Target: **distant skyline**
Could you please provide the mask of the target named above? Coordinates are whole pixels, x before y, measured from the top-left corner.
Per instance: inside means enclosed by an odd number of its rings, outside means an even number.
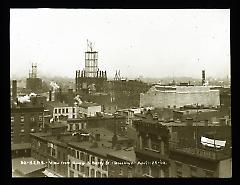
[[[87,48],[87,39],[95,43],[94,49],[99,52],[99,69],[107,71],[108,77],[114,77],[116,70],[120,70],[123,77],[133,78],[141,76],[153,78],[174,77],[186,76],[196,78],[201,78],[201,70],[205,69],[207,77],[219,78],[230,77],[230,9],[153,9],[149,10],[145,9],[134,10],[118,9],[10,9],[10,73],[11,77],[27,77],[32,63],[38,63],[38,76],[58,76],[74,78],[76,70],[82,70],[84,67],[84,53]]]

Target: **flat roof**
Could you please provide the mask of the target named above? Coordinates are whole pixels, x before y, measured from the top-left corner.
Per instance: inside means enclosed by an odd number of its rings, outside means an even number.
[[[31,173],[42,169],[43,171],[46,167],[46,166],[42,164],[37,164],[38,159],[37,161],[36,159],[31,157],[26,157],[28,158],[16,158],[12,159],[12,171],[15,172],[19,173],[23,175],[26,175]],[[24,162],[26,164],[24,164],[20,162]]]
[[[113,157],[128,161],[133,162],[137,161],[136,160],[136,155],[134,150],[133,148],[130,150],[125,150],[123,149],[114,151],[108,154],[109,156],[113,156]]]
[[[46,125],[51,128],[57,128],[64,127],[68,125],[67,122],[68,121],[61,121],[57,122],[47,123]]]
[[[15,150],[26,149],[30,149],[31,148],[31,144],[29,143],[19,143],[17,144],[11,144],[11,150]]]
[[[188,113],[190,114],[200,112],[198,113],[205,112],[218,112],[218,110],[214,109],[188,109],[184,110],[176,110],[178,111],[174,110],[175,112]]]
[[[60,107],[69,107],[69,105],[65,103],[52,101],[48,101],[44,103],[45,105],[55,107],[53,108],[57,107],[55,108]]]
[[[98,142],[96,143],[98,143],[98,147],[93,147],[93,143],[89,142],[90,141],[76,142],[69,142],[69,145],[76,148],[79,148],[88,152],[89,152],[100,155],[101,156],[107,157],[107,154],[110,152],[115,150],[116,149],[112,149],[112,143],[108,141],[104,140],[104,141],[102,140]]]

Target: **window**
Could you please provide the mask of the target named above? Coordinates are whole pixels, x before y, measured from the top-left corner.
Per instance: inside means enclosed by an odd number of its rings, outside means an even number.
[[[95,157],[93,155],[91,158],[91,164],[95,162]]]
[[[42,121],[42,116],[39,116],[39,121]]]
[[[57,114],[57,109],[54,109],[55,114]]]
[[[65,109],[63,107],[62,112],[63,113],[65,113]]]
[[[31,117],[31,122],[34,122],[35,121],[34,117]]]
[[[80,171],[80,164],[77,164],[77,171]]]
[[[73,113],[75,113],[75,108],[73,108]]]
[[[99,169],[101,166],[100,162],[102,161],[98,158],[98,165],[97,163],[98,167]]]
[[[24,116],[21,116],[20,118],[20,122],[23,123],[24,121]]]
[[[182,163],[176,162],[176,176],[178,177],[182,177]]]
[[[55,157],[56,156],[56,152],[55,148],[50,148],[52,149],[51,152],[51,156]]]
[[[66,113],[68,113],[68,108],[66,108]]]
[[[99,171],[96,172],[96,177],[99,178],[101,177],[101,172]]]
[[[86,154],[85,161],[86,163],[90,161],[90,157],[89,154]]]
[[[120,167],[119,172],[119,174],[117,175],[122,176],[123,175],[123,171]]]
[[[73,169],[75,169],[75,163],[73,163],[72,166]]]
[[[84,161],[84,153],[82,151],[80,154],[80,159]]]
[[[89,176],[89,167],[85,167],[85,172],[86,176]]]
[[[73,118],[75,118],[75,115],[73,115]]]
[[[104,171],[107,171],[107,168],[106,161],[103,160],[102,163],[103,163],[102,168]]]
[[[77,124],[75,124],[75,130],[79,130],[79,125]]]
[[[71,167],[71,162],[69,158],[68,162],[68,166]]]
[[[197,177],[197,167],[193,166],[190,166],[190,169],[191,177]]]
[[[74,177],[74,173],[71,169],[70,172],[70,177]]]
[[[76,158],[79,159],[79,151],[76,151]]]
[[[82,164],[80,167],[80,172],[84,173],[84,166]]]
[[[61,109],[58,109],[58,113],[60,114],[61,113]]]
[[[107,176],[104,172],[102,175],[103,178],[106,178]]]
[[[95,170],[93,169],[91,169],[91,177],[95,177]]]

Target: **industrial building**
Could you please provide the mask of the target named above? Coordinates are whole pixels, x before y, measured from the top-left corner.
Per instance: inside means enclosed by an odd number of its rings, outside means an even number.
[[[217,89],[213,86],[208,86],[208,83],[206,82],[205,75],[205,70],[202,70],[202,84],[203,85],[199,86],[190,85],[190,83],[181,83],[178,85],[162,85],[156,84],[151,87],[145,94],[143,93],[140,94],[140,106],[142,107],[146,107],[148,106],[156,108],[178,108],[182,107],[186,105],[199,105],[207,107],[214,107],[216,108],[220,106],[220,93],[218,89]]]
[[[172,126],[171,127],[169,123],[168,127],[170,131],[171,137],[169,148],[170,152],[169,153],[171,163],[170,167],[170,171],[171,177],[177,177],[181,178],[184,177],[217,178],[232,178],[232,154],[231,149],[232,145],[231,140],[231,127],[226,125],[215,126],[201,125],[196,124],[191,126],[177,125]]]
[[[149,106],[157,108],[179,108],[184,106],[185,105],[202,105],[210,107],[219,107],[220,105],[220,97],[219,90],[213,89],[209,86],[170,86],[154,85],[149,89],[147,93],[143,94],[142,92],[140,95],[140,106],[143,107]]]
[[[137,80],[128,80],[119,78],[115,78],[113,81],[109,82],[110,84],[110,89],[113,100],[113,101],[117,107],[117,109],[124,109],[128,108],[139,107],[140,103],[140,93],[144,93],[149,89],[149,85],[141,81]]]
[[[26,89],[36,93],[42,90],[42,79],[40,78],[38,78],[37,73],[37,64],[32,64],[32,70],[33,71],[29,72],[29,76],[26,80]]]
[[[88,42],[87,45],[87,50],[85,53],[85,67],[82,71],[78,70],[76,72],[75,83],[76,87],[76,92],[88,94],[88,93],[97,92],[103,92],[106,85],[107,79],[107,75],[106,71],[103,71],[99,70],[98,65],[98,52],[93,50],[93,46],[91,42]]]
[[[30,142],[29,135],[30,134],[28,133],[41,131],[44,127],[44,123],[43,118],[44,109],[42,104],[37,102],[36,99],[38,97],[32,97],[29,99],[23,99],[21,100],[26,100],[26,102],[20,101],[14,102],[11,108],[11,142],[14,143],[26,143]],[[13,91],[15,91],[14,88]]]

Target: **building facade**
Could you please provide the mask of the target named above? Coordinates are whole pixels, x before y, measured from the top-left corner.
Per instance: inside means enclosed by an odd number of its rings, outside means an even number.
[[[169,177],[170,162],[169,157],[169,136],[170,138],[169,132],[166,126],[163,126],[156,121],[152,120],[143,119],[141,120],[134,120],[133,124],[135,125],[138,134],[137,145],[135,149],[136,157],[136,176],[139,177],[154,178],[158,178]]]
[[[155,85],[150,88],[148,92],[144,94],[142,92],[140,95],[140,106],[143,107],[149,106],[157,108],[168,108],[166,107],[175,108],[179,108],[184,106],[185,105],[202,105],[212,107],[216,107],[220,106],[220,97],[219,90],[212,88],[209,86],[167,86]]]
[[[11,107],[11,142],[14,143],[29,143],[30,139],[29,134],[33,132],[37,132],[42,130],[44,127],[43,117],[44,109],[43,107],[37,107],[30,105],[25,106]]]
[[[101,105],[100,105],[96,103],[85,102],[81,103],[78,107],[78,112],[80,117],[93,117],[97,115],[95,114],[102,112],[102,110]]]

